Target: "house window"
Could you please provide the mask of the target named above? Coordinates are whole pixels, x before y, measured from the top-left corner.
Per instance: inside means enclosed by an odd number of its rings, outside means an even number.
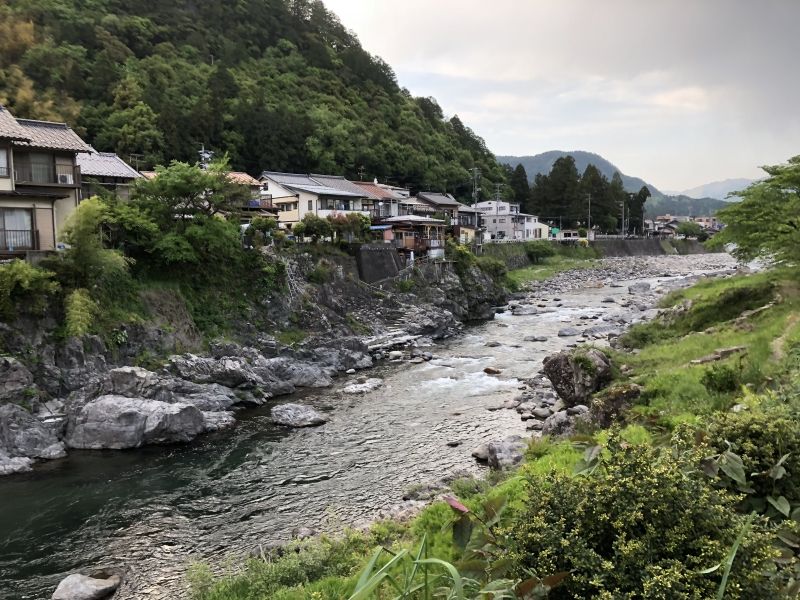
[[[500,223],[505,223],[506,219],[505,221],[505,218],[502,218],[500,219],[499,220]]]
[[[313,200],[308,200],[307,205],[307,210],[309,211],[313,211]]]
[[[32,212],[30,209],[10,208],[12,209],[0,209],[0,248],[7,250],[20,249],[34,249],[34,243],[32,225]]]
[[[0,177],[8,177],[10,176],[8,164],[8,150],[5,148],[0,148]]]
[[[497,219],[492,219],[493,224],[494,223],[497,223]]]

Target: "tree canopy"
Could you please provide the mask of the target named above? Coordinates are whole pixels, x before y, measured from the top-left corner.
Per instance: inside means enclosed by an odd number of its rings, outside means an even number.
[[[463,200],[472,196],[470,168],[482,170],[482,198],[489,197],[496,183],[506,183],[507,174],[479,137],[456,116],[448,118],[433,98],[416,98],[398,85],[394,72],[385,62],[363,50],[358,41],[319,0],[241,0],[233,5],[225,0],[158,2],[121,2],[117,0],[9,0],[0,5],[0,101],[19,117],[68,121],[99,150],[116,152],[142,169],[175,160],[194,163],[201,144],[229,157],[231,168],[257,174],[263,169],[338,174],[452,193]]]
[[[713,237],[711,243],[718,247],[729,243],[736,244],[732,254],[741,259],[768,258],[786,262],[796,267],[800,261],[800,156],[794,156],[785,164],[761,167],[770,177],[750,186],[739,194],[742,198],[741,202],[731,204],[717,213],[717,217],[726,225],[723,231]]]

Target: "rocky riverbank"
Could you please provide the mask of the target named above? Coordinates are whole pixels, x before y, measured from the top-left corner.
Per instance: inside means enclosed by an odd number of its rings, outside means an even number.
[[[416,293],[399,292],[391,282],[384,290],[358,283],[343,271],[328,284],[316,287],[305,284],[305,295],[316,294],[319,301],[314,328],[304,343],[291,347],[262,332],[252,333],[242,322],[240,342],[216,341],[197,353],[171,354],[156,367],[147,368],[136,364],[141,356],[157,356],[180,348],[182,339],[173,333],[179,327],[136,325],[124,328],[121,342],[115,345],[95,335],[59,341],[52,318],[0,324],[0,343],[8,355],[0,360],[0,476],[30,470],[35,461],[63,458],[70,449],[127,449],[149,445],[187,442],[202,434],[235,425],[237,410],[261,405],[302,388],[311,389],[328,387],[338,375],[368,368],[388,357],[393,349],[408,345],[421,336],[436,340],[451,336],[468,320],[491,317],[492,307],[504,298],[502,290],[476,267],[461,277],[447,264],[420,272],[420,290]],[[341,324],[343,310],[351,326]]]

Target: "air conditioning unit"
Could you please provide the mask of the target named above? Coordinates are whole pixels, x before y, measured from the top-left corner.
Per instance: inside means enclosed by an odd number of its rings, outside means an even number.
[[[58,175],[58,183],[61,184],[72,185],[73,183],[73,178],[72,174],[62,173]]]

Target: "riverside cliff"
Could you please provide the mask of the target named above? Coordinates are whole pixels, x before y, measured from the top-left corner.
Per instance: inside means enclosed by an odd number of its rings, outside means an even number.
[[[35,460],[63,458],[68,449],[118,449],[189,441],[198,435],[234,425],[236,410],[263,404],[301,388],[327,387],[340,372],[370,368],[377,361],[387,358],[394,347],[410,344],[421,335],[435,340],[450,336],[469,320],[489,318],[505,297],[505,288],[475,265],[456,269],[448,262],[416,268],[413,281],[368,285],[359,281],[354,259],[336,251],[322,256],[316,252],[277,257],[286,271],[286,284],[270,296],[249,301],[239,315],[232,315],[227,335],[204,341],[181,295],[173,290],[148,289],[140,293],[146,318],[114,329],[112,334],[64,338],[58,307],[49,307],[41,317],[25,316],[0,325],[0,341],[5,356],[0,361],[0,475],[28,470]]]

